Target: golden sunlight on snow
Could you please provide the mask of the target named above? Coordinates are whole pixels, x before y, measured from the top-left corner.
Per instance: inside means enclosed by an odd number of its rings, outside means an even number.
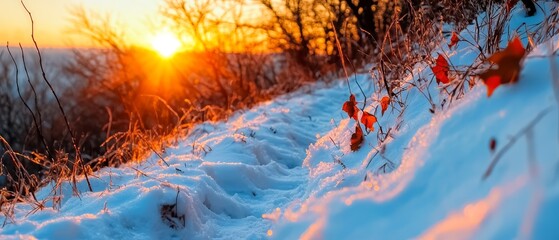
[[[490,194],[487,198],[474,203],[469,204],[461,211],[453,213],[430,229],[419,238],[425,240],[457,237],[465,239],[469,238],[471,233],[478,228],[478,227],[492,210],[499,204],[503,196],[501,192],[497,189]]]
[[[468,204],[460,211],[454,212],[424,232],[419,238],[423,240],[440,239],[470,239],[472,235],[481,225],[486,218],[501,204],[502,200],[507,198],[510,195],[525,185],[527,181],[527,176],[517,178],[515,181],[508,183],[501,187],[497,187],[492,190],[487,197],[476,202]]]

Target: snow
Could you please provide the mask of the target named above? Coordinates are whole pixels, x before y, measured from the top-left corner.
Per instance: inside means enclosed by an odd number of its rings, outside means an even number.
[[[80,196],[74,196],[69,182],[62,185],[60,209],[52,209],[52,186],[45,187],[36,194],[39,199],[47,199],[45,208],[28,215],[35,207],[27,203],[17,204],[14,223],[10,220],[0,231],[3,238],[73,239],[298,239],[559,239],[555,218],[559,210],[559,111],[554,90],[559,59],[552,53],[559,48],[559,36],[535,48],[527,58],[517,84],[500,86],[489,99],[481,82],[462,98],[442,108],[437,96],[435,114],[428,111],[432,107],[424,95],[415,88],[407,89],[405,110],[392,106],[381,118],[378,100],[383,96],[377,92],[369,74],[359,74],[350,78],[353,91],[357,89],[356,82],[360,83],[369,99],[366,110],[375,112],[384,131],[391,128],[391,136],[379,145],[377,131],[366,135],[362,148],[354,152],[350,151],[350,138],[356,123],[340,110],[349,95],[344,79],[331,84],[318,84],[236,114],[227,121],[201,124],[189,135],[163,153],[167,166],[155,155],[140,163],[130,163],[118,168],[104,168],[91,177],[94,192],[88,192],[84,179],[79,181]],[[510,29],[517,29],[525,23],[530,29],[537,29],[545,15],[553,11],[554,3],[546,2],[542,4],[546,12],[526,19],[520,6],[515,7]],[[443,42],[440,50],[450,57],[449,61],[458,66],[471,64],[475,57],[473,47],[461,41],[456,49],[449,49]],[[491,174],[484,180],[483,176],[491,161],[511,140],[516,141],[502,156]],[[414,70],[414,77],[432,78],[430,67],[419,65]],[[496,153],[489,150],[489,142],[493,137],[497,142]],[[433,84],[429,88],[433,95],[444,94]],[[502,38],[503,47],[512,33]],[[364,99],[355,92],[358,102]],[[460,35],[467,36],[468,29]],[[405,81],[417,81],[410,77]]]

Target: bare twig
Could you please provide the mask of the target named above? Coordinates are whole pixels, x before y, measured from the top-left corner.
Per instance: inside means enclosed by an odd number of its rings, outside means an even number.
[[[56,101],[60,111],[63,117],[68,131],[71,137],[72,144],[75,150],[77,162],[78,166],[81,166],[83,172],[90,191],[93,191],[88,175],[85,165],[81,156],[80,150],[77,143],[76,138],[70,126],[70,124],[66,114],[63,108],[59,98],[51,84],[49,80],[47,79],[43,64],[42,56],[35,38],[34,33],[34,21],[31,13],[26,6],[22,0],[20,1],[23,7],[28,14],[31,22],[31,37],[38,55],[39,59],[39,64],[44,82],[47,84]],[[75,193],[80,193],[77,189],[76,183],[75,176],[73,176],[73,182],[74,182],[73,186]]]
[[[50,150],[45,138],[44,139],[42,128],[42,119],[38,104],[38,97],[35,88],[31,82],[29,73],[25,59],[25,55],[21,43],[19,43],[20,50],[21,52],[22,60],[28,83],[30,86],[34,95],[34,101],[37,117],[33,111],[28,105],[21,95],[19,84],[19,79],[16,78],[16,83],[18,94],[21,100],[30,113],[32,117],[39,141],[42,143],[50,159],[53,160],[54,156]],[[16,67],[17,70],[17,64]],[[8,50],[9,52],[9,47]]]
[[[348,89],[351,95],[352,93],[352,92],[349,81],[349,76],[346,68],[344,56],[343,58],[343,51],[339,40],[338,37],[336,29],[333,23],[331,23],[334,33],[337,49],[340,56],[340,58],[345,75]]]
[[[542,111],[531,121],[523,128],[511,138],[509,142],[498,151],[493,158],[490,164],[483,175],[482,180],[487,179],[491,174],[496,165],[505,153],[513,146],[515,142],[523,136],[529,133],[538,122],[542,120],[545,115],[549,113],[552,108],[548,107]]]

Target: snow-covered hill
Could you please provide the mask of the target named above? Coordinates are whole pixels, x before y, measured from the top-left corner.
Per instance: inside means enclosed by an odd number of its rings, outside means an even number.
[[[36,207],[26,204],[16,206],[15,223],[9,223],[0,230],[1,236],[9,238],[71,239],[320,239],[559,239],[556,216],[559,210],[559,114],[555,89],[559,87],[559,59],[554,52],[559,49],[559,40],[557,36],[535,48],[527,57],[518,83],[499,87],[491,98],[487,98],[485,86],[478,84],[460,100],[443,109],[439,105],[432,114],[429,100],[415,87],[407,91],[405,110],[391,107],[379,120],[380,126],[391,127],[391,136],[379,147],[376,131],[366,136],[362,148],[354,152],[349,147],[355,122],[340,109],[349,96],[344,79],[329,85],[316,84],[309,90],[281,97],[236,115],[225,122],[201,124],[176,146],[165,150],[164,156],[169,168],[155,155],[141,163],[133,163],[117,168],[105,168],[91,177],[94,192],[87,192],[83,179],[79,185],[83,190],[81,197],[73,196],[70,184],[64,186],[61,210],[46,209],[27,215]],[[511,30],[523,25],[530,29],[544,29],[542,23],[545,16],[557,10],[554,3],[546,2],[541,4],[546,11],[526,19],[521,6],[514,7]],[[473,64],[475,48],[463,40],[456,50],[450,50],[443,41],[440,51],[447,54],[454,65]],[[361,74],[350,78],[354,90],[358,81],[369,98],[366,110],[374,111],[380,98],[369,75]],[[410,83],[421,77],[432,78],[429,66],[417,66]],[[486,179],[482,179],[492,159],[502,152],[500,160]],[[37,193],[39,199],[50,198],[52,186],[47,186]],[[491,139],[496,139],[496,149],[493,153],[489,147]],[[438,94],[438,86],[430,85],[432,92]],[[510,37],[504,35],[503,46]],[[464,31],[460,37],[469,38]]]

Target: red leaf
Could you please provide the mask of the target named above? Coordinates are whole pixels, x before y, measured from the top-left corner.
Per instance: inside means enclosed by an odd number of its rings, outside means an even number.
[[[446,84],[450,82],[449,78],[448,77],[449,66],[448,62],[443,56],[439,54],[434,67],[430,67],[435,75],[438,84],[441,83]]]
[[[364,139],[363,136],[363,132],[359,124],[360,123],[357,123],[355,129],[355,133],[352,134],[351,139],[351,143],[350,147],[352,151],[356,151],[360,148],[362,143]]]
[[[484,82],[488,90],[487,95],[491,96],[494,90],[501,84],[513,83],[517,82],[521,68],[520,64],[525,55],[525,50],[518,36],[511,40],[505,50],[495,53],[487,59],[489,61],[497,65],[497,68],[491,68],[479,74],[479,76]]]
[[[525,54],[525,49],[522,44],[522,43],[517,35],[514,39],[509,42],[505,50],[497,52],[488,58],[488,62],[489,61],[498,65],[502,68],[502,65],[510,64],[513,66],[519,66],[521,61]]]
[[[383,116],[385,111],[386,111],[390,103],[390,98],[387,96],[385,96],[381,99],[380,104],[381,102],[382,116]]]
[[[373,115],[367,112],[363,111],[363,113],[361,119],[361,123],[363,123],[366,128],[370,130],[368,131],[374,131],[374,123],[378,122],[377,121],[377,118]]]
[[[350,118],[354,118],[357,122],[358,118],[358,109],[356,105],[357,104],[355,98],[355,97],[352,93],[349,98],[349,101],[346,101],[343,105],[342,110],[346,112]]]
[[[499,86],[501,82],[501,78],[498,76],[491,76],[484,82],[487,88],[487,96],[490,97],[493,93],[495,89]]]
[[[448,44],[449,48],[451,48],[456,45],[459,41],[460,40],[458,34],[456,32],[452,32],[452,34],[449,45]]]
[[[517,4],[518,0],[508,0],[506,6],[507,13],[508,11],[509,13],[511,9]]]
[[[495,138],[491,138],[490,143],[490,148],[491,152],[494,152],[496,148],[497,143]]]

